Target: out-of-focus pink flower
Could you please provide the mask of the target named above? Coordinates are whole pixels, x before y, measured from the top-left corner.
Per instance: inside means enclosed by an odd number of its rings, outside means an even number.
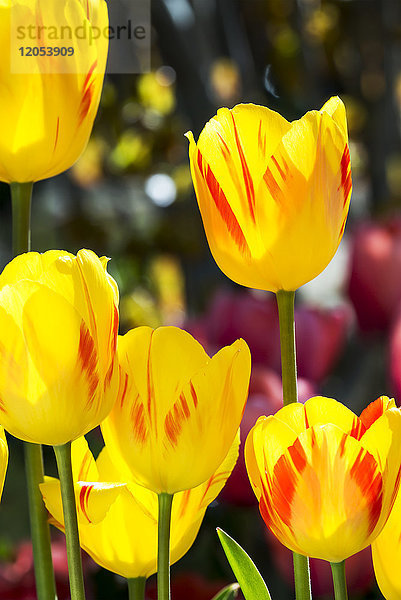
[[[348,558],[345,562],[347,585],[350,597],[359,596],[363,597],[372,585],[374,577],[370,546],[360,552]],[[317,559],[310,559],[311,582],[313,598],[326,597],[333,598],[333,588],[331,568],[329,563],[325,561]],[[278,541],[276,537],[265,527],[265,532],[267,543],[271,551],[271,556],[274,564],[284,580],[289,583],[293,582],[293,565],[292,552]]]
[[[345,304],[329,309],[323,309],[304,306],[296,307],[295,312],[297,351],[297,363],[299,375],[318,383],[322,381],[330,372],[341,355],[344,348],[348,332],[353,319],[352,308]]]
[[[390,339],[390,373],[392,388],[397,404],[400,405],[401,397],[401,310],[394,322]]]
[[[388,328],[401,301],[401,217],[384,223],[366,223],[362,225],[355,231],[351,256],[350,276],[348,290],[349,296],[354,305],[360,327],[364,331],[371,331],[384,330]]]
[[[31,542],[26,542],[22,543],[18,546],[14,562],[0,562],[0,597],[9,600],[37,600],[35,582],[32,547]],[[52,542],[51,549],[56,582],[58,600],[70,600],[70,594],[68,572],[68,567],[65,540],[64,536]],[[85,571],[92,570],[97,567],[93,561],[86,555],[84,555],[83,566]],[[90,587],[86,584],[86,596],[88,600],[93,597]]]
[[[253,365],[258,364],[281,373],[279,325],[276,301],[273,294],[254,294],[248,291],[237,293],[229,291],[222,291],[215,296],[205,316],[200,320],[189,323],[186,328],[199,340],[206,343],[212,353],[223,346],[228,345],[240,337],[244,338],[250,347]],[[352,320],[351,308],[345,305],[326,310],[305,306],[295,307],[298,375],[319,383],[328,375],[338,359],[344,347],[349,326]]]
[[[250,430],[261,415],[267,416],[276,413],[282,406],[282,386],[280,377],[274,371],[255,365],[252,370],[250,383],[249,398],[246,405],[241,425],[241,443],[237,462],[219,497],[222,501],[239,506],[257,505],[257,501],[250,484],[246,469],[243,450],[246,438]],[[298,388],[299,401],[303,402],[316,394],[316,389],[312,383],[306,380],[298,379]]]

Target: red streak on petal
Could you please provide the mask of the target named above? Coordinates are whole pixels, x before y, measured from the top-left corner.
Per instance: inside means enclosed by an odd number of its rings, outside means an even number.
[[[7,414],[7,411],[5,407],[4,401],[1,397],[0,399],[0,411],[6,414]]]
[[[59,134],[59,131],[60,119],[58,116],[57,121],[56,130],[55,141],[54,145],[53,152],[55,152],[57,146]]]
[[[78,352],[78,356],[82,371],[88,382],[88,396],[87,407],[91,408],[99,385],[98,366],[98,359],[93,338],[90,333],[83,320],[80,329],[80,338]]]
[[[265,172],[263,178],[270,193],[274,201],[279,204],[283,206],[285,205],[285,199],[284,195],[273,174],[269,167],[267,167]]]
[[[197,162],[200,172],[205,181],[207,186],[221,217],[226,225],[229,233],[240,251],[246,258],[250,258],[250,250],[246,240],[244,234],[234,213],[223,191],[209,166],[204,159],[198,148]]]
[[[281,520],[288,526],[291,526],[291,505],[295,492],[298,478],[301,477],[307,463],[305,452],[298,438],[279,459],[274,467],[272,483],[272,503]]]
[[[366,431],[366,427],[362,420],[356,416],[355,417],[353,421],[352,426],[352,427],[349,433],[350,436],[356,438],[354,439],[360,440],[362,436],[365,432]]]
[[[266,135],[262,136],[262,122],[261,120],[259,124],[258,135],[258,142],[259,148],[264,156],[265,152],[266,154]]]
[[[179,515],[181,519],[185,514],[189,501],[191,493],[190,489],[183,491]]]
[[[181,432],[184,422],[188,420],[191,414],[184,393],[181,393],[180,397],[175,403],[173,407],[166,416],[164,426],[166,435],[171,445],[176,446],[178,442],[178,438]]]
[[[128,383],[128,376],[127,372],[124,376],[123,388],[121,393],[120,408],[122,408],[124,403],[127,391]],[[120,383],[120,390],[123,379],[121,376]],[[120,397],[120,393],[119,391],[119,395]],[[121,369],[120,372],[121,374]]]
[[[344,198],[344,208],[346,204],[352,189],[351,167],[350,164],[350,157],[348,143],[345,147],[341,160],[341,187],[343,188]]]
[[[233,123],[235,138],[240,160],[242,169],[246,192],[248,201],[248,205],[251,216],[254,223],[256,223],[255,212],[255,195],[253,183],[252,179],[246,160],[242,146],[239,136],[236,123],[234,117],[233,113],[231,111],[231,115]]]
[[[89,485],[86,485],[81,488],[80,493],[79,500],[81,509],[83,514],[89,523],[91,523],[91,521],[87,513],[88,501],[89,496],[94,486],[93,487],[93,484]]]
[[[389,403],[388,399],[382,396],[376,400],[370,403],[363,411],[360,416],[360,420],[364,425],[366,429],[369,429],[374,422],[380,417],[381,417],[388,408]]]
[[[378,470],[377,464],[373,456],[361,448],[353,465],[350,471],[350,476],[357,484],[361,492],[362,498],[366,500],[369,514],[368,530],[367,535],[370,535],[373,531],[381,514],[382,506],[383,483],[381,474]]]
[[[94,71],[97,65],[97,60],[95,60],[90,69],[85,79],[82,91],[82,97],[79,112],[79,127],[86,117],[90,109],[94,92],[94,82],[91,78]]]
[[[198,405],[198,400],[197,396],[196,391],[192,382],[192,380],[190,383],[190,387],[191,395],[195,409]]]
[[[284,180],[287,178],[288,172],[288,166],[286,162],[284,161],[283,160],[284,171],[282,168],[279,164],[275,156],[274,155],[271,157],[282,179]]]
[[[220,148],[226,162],[231,161],[231,154],[228,146],[226,142],[219,132],[217,134],[221,142],[221,144]]]
[[[142,444],[146,442],[148,435],[148,431],[146,426],[145,417],[145,413],[143,404],[139,400],[139,395],[138,395],[132,407],[131,412],[131,416],[132,428],[134,436],[136,441],[142,443]]]
[[[85,481],[87,477],[90,465],[91,453],[88,449],[85,453],[83,461],[82,461],[78,475],[78,481]]]

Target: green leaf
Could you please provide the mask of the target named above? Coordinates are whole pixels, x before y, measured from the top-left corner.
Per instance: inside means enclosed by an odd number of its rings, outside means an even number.
[[[224,551],[245,598],[245,600],[271,600],[271,597],[264,581],[252,560],[237,542],[222,530],[217,527],[217,532]]]
[[[238,583],[234,583],[227,586],[222,589],[214,596],[212,600],[235,600],[236,597],[237,599],[238,593],[239,587],[240,587]]]

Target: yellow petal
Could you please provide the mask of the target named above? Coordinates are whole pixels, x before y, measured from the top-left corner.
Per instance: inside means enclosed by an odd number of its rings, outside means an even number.
[[[123,371],[119,396],[112,412],[102,425],[103,434],[113,460],[124,465],[131,477],[155,492],[165,491],[171,493],[197,486],[208,478],[222,461],[231,445],[240,422],[246,398],[250,371],[250,358],[249,349],[243,341],[238,341],[209,359],[199,344],[188,334],[175,328],[161,328],[153,332],[148,328],[140,328],[124,337],[119,346],[120,363]]]
[[[117,498],[124,487],[124,484],[118,483],[78,482],[74,484],[74,488],[78,519],[78,523],[84,525],[100,523],[105,518],[110,507]],[[60,487],[60,483],[57,479],[46,477],[44,483],[40,484],[41,491],[46,507],[56,521],[64,527],[64,519]]]
[[[108,25],[107,5],[103,1],[83,3],[77,0],[60,3],[45,0],[41,3],[25,0],[12,1],[0,4],[0,51],[3,58],[0,68],[0,126],[3,133],[0,140],[0,180],[8,182],[20,182],[35,181],[56,175],[70,167],[84,150],[92,128],[100,97],[107,56],[108,38],[102,35],[90,42],[89,37],[92,26],[99,27],[98,31],[103,31]],[[37,23],[41,26],[41,41],[45,47],[54,46],[51,31],[56,29],[61,37],[63,31],[77,31],[78,27],[87,31],[87,36],[74,36],[67,44],[74,49],[74,54],[66,59],[54,57],[30,57],[30,63],[25,59],[19,59],[21,42],[24,47],[32,34],[31,28]],[[18,35],[11,31],[10,23],[18,28]],[[65,73],[65,60],[69,60],[68,67],[72,72]],[[16,68],[12,69],[11,56],[17,61]],[[22,65],[17,60],[26,60]]]
[[[8,461],[8,446],[3,427],[0,427],[0,499],[2,494],[7,469]]]
[[[71,456],[73,477],[74,481],[79,481],[83,482],[88,481],[92,482],[105,481],[109,481],[104,479],[100,479],[96,463],[90,450],[85,437],[80,437],[71,444]],[[110,480],[114,482],[118,480]]]
[[[340,129],[345,139],[347,139],[348,135],[346,115],[345,107],[343,103],[340,98],[337,96],[329,99],[323,106],[320,112],[325,111],[332,117],[334,121]]]

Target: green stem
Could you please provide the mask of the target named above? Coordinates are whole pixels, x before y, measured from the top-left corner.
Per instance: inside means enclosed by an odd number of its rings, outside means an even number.
[[[10,183],[12,206],[12,225],[13,255],[16,256],[22,253],[29,252],[31,247],[31,230],[30,226],[31,206],[31,202],[33,182],[27,183]]]
[[[295,336],[294,307],[295,292],[280,290],[276,293],[279,315],[280,335],[281,357],[283,396],[283,402],[284,406],[297,401],[297,384],[296,361]]]
[[[276,294],[279,315],[280,335],[283,400],[284,406],[298,401],[297,388],[295,333],[294,308],[295,292],[291,291],[279,290]],[[311,600],[311,586],[310,579],[309,558],[294,552],[293,557],[295,590],[296,594],[296,600]]]
[[[25,463],[31,531],[34,560],[35,577],[38,600],[53,600],[56,596],[55,582],[52,562],[49,526],[47,522],[47,514],[38,485],[44,481],[43,459],[41,446],[36,444],[24,443]],[[12,230],[13,256],[30,251],[30,226],[31,202],[33,183],[14,183],[10,184],[12,205]]]
[[[294,577],[295,584],[296,600],[311,600],[311,587],[310,574],[309,561],[308,557],[298,554],[294,552],[293,555]]]
[[[47,514],[39,487],[39,484],[44,481],[44,475],[42,449],[40,445],[28,443],[24,443],[26,477],[27,481],[29,507],[34,563],[35,576],[37,595],[38,600],[53,600],[56,596],[55,581],[52,562],[49,526],[47,522]]]
[[[129,595],[129,600],[145,600],[145,590],[147,578],[145,577],[138,577],[134,578],[127,578]]]
[[[161,492],[158,496],[158,504],[159,508],[158,519],[158,570],[157,574],[158,600],[170,600],[170,536],[171,514],[173,495]]]
[[[345,570],[345,560],[338,563],[330,563],[332,572],[333,582],[334,588],[335,600],[348,600],[348,595],[347,590]]]
[[[71,455],[71,442],[54,447],[57,463],[60,481],[63,509],[69,575],[71,600],[85,600],[85,596],[82,567],[79,536],[72,470]]]

